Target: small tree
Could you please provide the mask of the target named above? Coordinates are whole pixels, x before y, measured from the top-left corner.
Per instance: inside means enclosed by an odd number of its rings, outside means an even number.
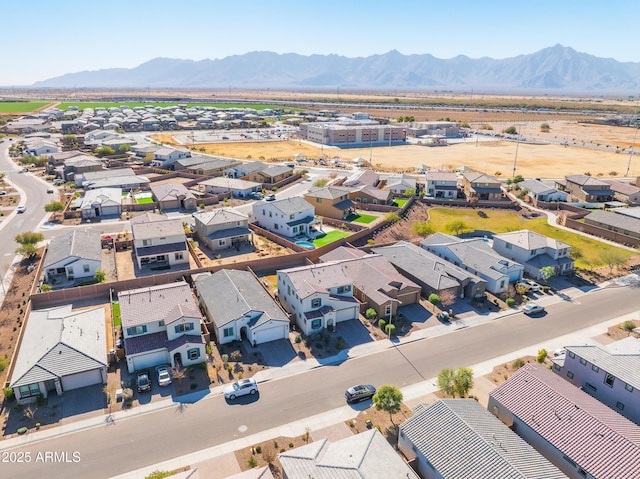
[[[543,281],[546,282],[552,277],[555,275],[555,271],[553,267],[551,266],[545,266],[541,268],[540,269],[540,273]]]
[[[29,258],[34,257],[37,253],[37,243],[44,240],[44,236],[42,233],[30,232],[26,232],[19,234],[13,239],[22,246],[16,249],[16,253],[20,254]]]
[[[404,197],[409,198],[415,196],[415,189],[413,188],[409,188],[404,191]]]
[[[365,312],[365,317],[370,320],[375,319],[377,315],[377,314],[376,310],[372,308],[368,308]]]
[[[399,214],[393,211],[387,212],[384,216],[385,221],[386,221],[390,223],[395,223],[401,220],[401,218]]]
[[[395,426],[392,415],[400,411],[403,399],[402,392],[397,387],[390,385],[383,385],[377,390],[372,399],[373,403],[377,410],[383,410],[389,413],[391,422]]]
[[[546,133],[547,133],[550,131],[550,127],[549,124],[545,122],[540,125],[540,131]]]
[[[115,154],[115,150],[112,148],[108,146],[102,146],[96,150],[96,155],[99,157],[109,156]]]
[[[457,298],[455,294],[449,290],[442,290],[439,296],[441,307],[447,308],[455,303],[455,302]]]
[[[437,384],[440,390],[446,394],[450,396],[454,396],[455,390],[454,383],[455,373],[453,369],[445,368],[440,371],[437,377]]]
[[[537,362],[543,364],[546,359],[548,355],[548,353],[546,349],[540,349],[538,352],[537,358]]]
[[[434,233],[435,229],[432,224],[427,221],[417,221],[411,224],[411,231],[415,234],[422,236],[428,236]]]
[[[458,235],[466,231],[470,231],[470,228],[464,221],[460,220],[455,220],[445,225],[445,229],[449,232],[455,234],[453,235]]]
[[[101,269],[97,269],[94,275],[94,279],[99,283],[101,283],[105,281],[106,277],[105,271]]]
[[[600,259],[608,266],[610,270],[610,274],[612,274],[614,268],[620,265],[625,263],[627,260],[627,256],[623,252],[616,248],[608,248],[600,251]]]
[[[454,383],[454,389],[458,396],[462,398],[466,396],[473,387],[474,382],[473,377],[473,371],[471,368],[461,367],[455,372]]]
[[[436,305],[440,304],[441,300],[439,296],[437,294],[433,293],[431,293],[428,298],[428,300],[431,304]]]
[[[502,131],[503,133],[510,134],[516,134],[518,133],[516,127],[512,125]]]

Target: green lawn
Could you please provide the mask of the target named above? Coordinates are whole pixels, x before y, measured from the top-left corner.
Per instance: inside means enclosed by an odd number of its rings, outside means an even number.
[[[119,303],[117,301],[113,301],[112,303],[113,315],[114,327],[119,327],[121,324],[121,316]]]
[[[409,199],[402,198],[398,198],[394,200],[392,205],[397,207],[401,208],[405,205],[408,200]]]
[[[0,113],[19,113],[32,112],[36,110],[40,109],[52,103],[49,101],[30,101],[28,102],[0,102]]]
[[[364,214],[360,214],[355,217],[357,218],[350,220],[353,222],[359,223],[368,224],[376,220],[378,217],[376,216]]]
[[[501,233],[526,229],[555,239],[576,247],[582,252],[583,258],[576,261],[576,266],[582,268],[591,268],[606,265],[601,258],[601,252],[605,250],[616,249],[629,258],[633,253],[624,249],[608,245],[591,238],[582,236],[547,224],[546,217],[531,219],[524,219],[512,211],[505,210],[479,210],[461,209],[431,208],[430,213],[430,222],[437,231],[447,233],[446,225],[456,220],[461,220],[471,229],[489,230],[497,233]],[[484,219],[476,213],[482,211],[488,216]]]
[[[337,230],[333,230],[328,233],[324,236],[320,238],[314,239],[313,244],[317,247],[321,247],[325,245],[335,241],[342,238],[347,237],[351,234],[350,233],[342,231]]]
[[[136,198],[136,202],[139,204],[149,204],[154,202],[154,201],[152,197],[139,197],[141,198]]]

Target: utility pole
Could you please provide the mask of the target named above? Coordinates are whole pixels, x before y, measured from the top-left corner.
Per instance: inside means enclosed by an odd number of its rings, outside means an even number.
[[[640,100],[640,94],[636,99],[635,111],[633,121],[634,121],[635,131],[632,146],[630,152],[627,169],[626,168],[625,177],[629,175],[631,166],[632,158],[634,154],[634,150],[637,137],[638,129],[638,116],[637,118],[638,110],[638,100]]]

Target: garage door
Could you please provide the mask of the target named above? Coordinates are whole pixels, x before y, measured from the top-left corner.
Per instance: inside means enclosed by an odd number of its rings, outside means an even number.
[[[133,357],[134,370],[148,369],[161,364],[165,364],[169,362],[168,352],[164,351],[159,351],[155,352],[142,355],[137,355]]]
[[[417,303],[419,300],[419,290],[418,292],[406,293],[408,294],[400,295],[398,296],[399,302],[400,300],[402,304],[410,304]]]
[[[88,371],[74,374],[62,377],[61,382],[63,391],[66,391],[80,388],[91,385],[102,383],[102,377],[100,368]]]
[[[357,305],[356,307],[351,307],[344,309],[336,311],[336,322],[339,322],[358,318],[358,311],[359,309]]]
[[[266,324],[264,328],[260,328],[259,331],[254,331],[254,337],[257,344],[265,343],[271,341],[282,339],[286,339],[288,335],[288,324],[276,324],[269,328]]]
[[[118,215],[120,211],[120,207],[118,206],[106,206],[101,209],[102,215]]]

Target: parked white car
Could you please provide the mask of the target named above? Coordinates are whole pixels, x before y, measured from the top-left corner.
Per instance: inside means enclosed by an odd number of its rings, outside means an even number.
[[[254,379],[248,378],[250,379],[242,379],[226,387],[224,391],[224,395],[225,399],[233,400],[237,397],[250,394],[253,395],[258,392],[258,386]]]
[[[518,281],[518,283],[527,285],[528,286],[530,291],[535,292],[539,292],[541,291],[541,287],[539,284],[532,280],[523,280],[525,279]]]
[[[530,315],[544,312],[545,311],[544,307],[536,303],[527,303],[523,308],[523,312],[528,315]]]

